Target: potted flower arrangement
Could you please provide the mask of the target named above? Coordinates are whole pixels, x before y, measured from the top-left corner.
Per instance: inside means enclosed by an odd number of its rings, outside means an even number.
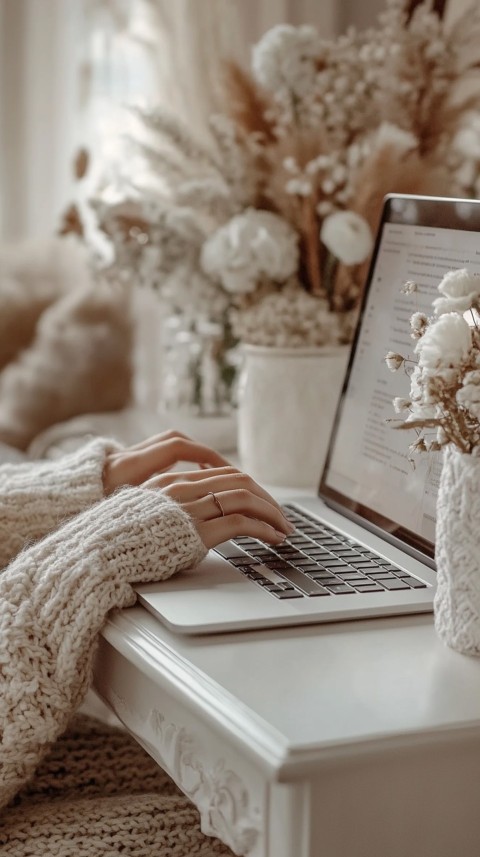
[[[480,153],[471,142],[472,117],[480,102],[480,94],[461,88],[478,70],[478,45],[480,41],[480,9],[475,7],[451,26],[444,21],[445,2],[389,0],[376,28],[363,32],[351,31],[333,40],[325,40],[312,26],[275,26],[253,47],[250,71],[226,61],[223,80],[224,110],[209,118],[207,139],[199,139],[183,124],[162,109],[134,109],[138,125],[131,146],[128,168],[120,167],[114,179],[104,181],[92,200],[100,227],[110,246],[109,271],[151,285],[194,333],[204,323],[217,325],[217,378],[230,384],[234,376],[231,346],[239,342],[255,356],[257,381],[261,356],[272,362],[273,349],[282,349],[278,392],[268,370],[269,406],[264,398],[266,386],[255,385],[262,401],[246,410],[262,415],[262,427],[283,425],[281,436],[267,438],[255,459],[244,462],[263,480],[284,482],[288,474],[279,474],[278,461],[287,461],[285,427],[288,416],[299,412],[297,399],[285,407],[279,420],[278,401],[286,398],[287,376],[285,361],[320,349],[333,360],[310,398],[317,408],[299,430],[297,424],[289,435],[304,447],[319,448],[319,421],[334,405],[355,320],[383,196],[388,192],[468,196],[474,193]],[[316,478],[322,462],[307,465],[309,482]],[[248,385],[248,373],[240,387],[240,413]],[[259,435],[258,416],[249,431],[252,444]],[[298,363],[306,389],[306,362]],[[259,473],[257,464],[262,459],[267,466]],[[272,470],[264,459],[269,448]],[[298,470],[291,478],[302,481]],[[311,443],[306,433],[312,425]]]
[[[403,415],[396,427],[415,431],[415,438],[409,447],[412,453],[443,451],[443,459],[437,503],[436,554],[438,584],[435,600],[435,624],[438,634],[447,644],[463,653],[480,654],[480,563],[478,555],[478,535],[480,520],[480,277],[462,269],[447,273],[438,286],[440,294],[433,302],[433,317],[417,312],[411,316],[411,334],[415,342],[413,358],[390,352],[386,355],[387,366],[394,372],[404,366],[410,377],[410,395],[406,398],[395,398],[394,403],[395,410]],[[416,284],[410,283],[407,288],[414,290]]]

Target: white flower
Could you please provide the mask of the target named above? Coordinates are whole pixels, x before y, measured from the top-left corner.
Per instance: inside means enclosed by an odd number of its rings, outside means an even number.
[[[385,361],[387,366],[390,371],[394,372],[398,370],[402,366],[404,362],[404,358],[399,354],[390,350],[385,356]]]
[[[373,237],[369,226],[364,218],[352,211],[337,211],[325,218],[320,233],[320,239],[330,252],[343,263],[347,265],[353,265],[363,262],[371,251],[373,244]]]
[[[411,133],[390,122],[382,122],[375,135],[374,145],[377,150],[386,146],[393,147],[400,153],[405,153],[413,150],[418,147],[418,139]]]
[[[395,397],[393,400],[393,405],[396,413],[400,413],[407,410],[411,407],[412,402],[408,399],[400,397]]]
[[[423,335],[428,325],[428,320],[427,316],[423,313],[419,312],[415,312],[411,317],[410,321],[411,331],[411,337],[417,339]]]
[[[313,191],[312,183],[304,179],[297,178],[293,178],[288,181],[285,186],[286,192],[293,195],[299,195],[297,196],[307,197],[311,195]]]
[[[237,215],[210,236],[202,247],[201,256],[201,267],[204,272],[222,285],[226,291],[241,294],[253,291],[263,276],[276,283],[284,282],[297,270],[299,257],[297,232],[282,218],[271,212],[248,208],[244,213]]]
[[[434,300],[433,303],[435,314],[439,316],[446,313],[456,312],[462,314],[472,307],[476,303],[478,303],[480,295],[480,277],[472,274],[466,269],[460,269],[448,272],[443,278],[438,287],[438,291],[444,296]]]
[[[472,335],[468,324],[461,316],[455,313],[447,313],[439,317],[435,322],[431,323],[420,340],[416,343],[415,350],[419,358],[419,366],[428,370],[435,370],[458,366],[467,356],[472,346]]]
[[[282,24],[271,28],[252,49],[252,69],[255,77],[260,84],[273,93],[286,88],[293,96],[304,98],[312,89],[317,73],[317,59],[321,50],[319,35],[314,27],[305,25],[298,27]]]
[[[457,392],[456,397],[457,402],[475,416],[477,420],[480,420],[480,370],[467,372],[464,378],[462,388]]]
[[[471,112],[466,115],[466,119],[465,123],[456,134],[453,142],[455,147],[464,157],[471,158],[475,160],[480,160],[480,117],[475,113]]]
[[[411,402],[410,413],[407,418],[407,422],[419,419],[427,419],[434,418],[437,414],[437,409],[431,393],[430,376],[421,366],[415,366],[410,378],[410,392]]]
[[[298,283],[291,282],[280,291],[272,291],[257,302],[246,309],[234,309],[230,316],[234,333],[242,341],[257,345],[283,347],[316,346],[337,343],[342,340],[344,329],[340,315],[330,311],[326,300],[315,297],[298,287]]]

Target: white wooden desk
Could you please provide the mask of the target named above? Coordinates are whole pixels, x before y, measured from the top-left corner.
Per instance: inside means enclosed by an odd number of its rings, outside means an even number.
[[[434,634],[432,616],[381,619],[269,631],[190,637],[174,635],[141,607],[136,607],[113,616],[103,632],[95,670],[95,687],[132,733],[195,802],[201,812],[203,829],[220,837],[237,853],[260,857],[480,857],[480,662],[445,649]]]

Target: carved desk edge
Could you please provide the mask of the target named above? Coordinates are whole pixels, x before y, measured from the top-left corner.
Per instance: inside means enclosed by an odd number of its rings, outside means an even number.
[[[348,764],[353,759],[396,751],[400,749],[444,745],[446,741],[460,743],[479,737],[479,724],[456,724],[446,727],[435,727],[419,732],[399,732],[379,734],[372,738],[360,736],[340,743],[325,741],[313,746],[292,747],[285,736],[183,657],[170,646],[136,620],[142,607],[113,613],[102,632],[103,639],[153,681],[164,687],[185,706],[211,724],[266,773],[271,782],[286,783],[301,780],[333,765]],[[191,690],[187,696],[184,691],[186,686]]]

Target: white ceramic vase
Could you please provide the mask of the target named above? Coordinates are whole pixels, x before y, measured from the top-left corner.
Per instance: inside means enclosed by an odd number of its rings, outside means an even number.
[[[480,655],[480,546],[479,542],[480,524],[480,457],[463,454],[453,447],[445,447],[437,504],[436,553],[437,575],[437,590],[434,603],[435,627],[440,638],[450,647],[464,654]]]
[[[282,348],[245,345],[238,394],[238,448],[241,466],[257,480],[268,485],[316,488],[323,468],[331,429],[350,351],[349,346],[313,348],[309,347]]]

